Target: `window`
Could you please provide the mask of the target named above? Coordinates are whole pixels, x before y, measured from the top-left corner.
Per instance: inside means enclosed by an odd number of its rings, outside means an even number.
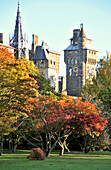
[[[71,59],[71,63],[73,66],[74,62],[74,59]]]
[[[52,64],[52,60],[50,60],[51,65]]]
[[[70,57],[68,60],[68,64],[70,64]]]
[[[69,75],[72,76],[72,68],[69,68]]]
[[[87,75],[89,75],[89,67],[87,67]]]
[[[74,64],[77,64],[77,59],[75,57],[74,62]]]
[[[92,69],[90,67],[90,76],[92,76]]]
[[[55,62],[54,60],[54,64],[55,66]]]
[[[78,76],[78,68],[76,67],[73,68],[74,76]]]
[[[69,51],[69,53],[72,53],[72,51]]]

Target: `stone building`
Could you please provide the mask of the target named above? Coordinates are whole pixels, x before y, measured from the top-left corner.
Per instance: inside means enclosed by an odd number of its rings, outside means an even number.
[[[66,77],[62,76],[59,76],[59,91],[64,94],[67,95],[66,86]]]
[[[28,41],[25,34],[23,32],[22,28],[22,24],[20,12],[20,7],[19,7],[20,5],[18,0],[18,6],[17,15],[16,19],[15,26],[14,34],[10,34],[9,41],[10,46],[14,47],[16,49],[15,53],[15,57],[18,58],[27,57],[25,58],[29,59],[29,54],[28,45]]]
[[[47,44],[44,42],[42,42],[42,45],[39,45],[38,42],[38,35],[33,34],[32,37],[33,37],[32,42],[32,49],[31,53],[33,57],[31,59],[38,68],[45,76],[48,79],[50,79],[51,85],[56,89],[54,90],[58,91],[58,78],[59,70],[60,58],[60,54],[57,52],[48,48]]]
[[[86,80],[89,79],[91,80],[92,78],[95,74],[95,68],[97,61],[97,50],[95,50],[92,46],[92,40],[87,38],[83,28],[83,24],[80,24],[80,29],[74,29],[73,32],[73,36],[70,40],[70,44],[64,51],[64,60],[66,64],[66,84],[67,94],[73,96],[78,96],[80,95],[78,89],[78,88],[82,88],[86,84]]]

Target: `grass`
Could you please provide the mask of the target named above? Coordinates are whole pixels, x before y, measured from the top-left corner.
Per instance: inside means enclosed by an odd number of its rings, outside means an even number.
[[[34,160],[30,160],[26,158],[30,151],[19,151],[19,150],[14,154],[7,152],[0,157],[0,170],[45,170],[43,169],[48,170],[110,170],[111,168],[111,152],[91,152],[87,154],[85,154],[81,152],[76,152],[66,153],[62,156],[59,156],[59,154],[55,152],[50,155],[50,158],[46,158],[46,159],[42,161]]]

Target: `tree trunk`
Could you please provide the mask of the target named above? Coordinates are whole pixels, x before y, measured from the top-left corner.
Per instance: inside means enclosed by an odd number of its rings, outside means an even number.
[[[12,152],[16,153],[14,152],[16,152],[17,144],[13,144],[12,148]]]
[[[9,139],[8,144],[8,149],[10,152],[11,148],[11,141]]]
[[[0,156],[2,156],[3,152],[3,134],[1,137],[1,141],[0,152]]]
[[[61,157],[64,153],[64,145],[61,145],[60,154]]]
[[[70,152],[69,148],[67,147],[66,140],[64,142],[64,146],[68,153],[69,152]]]
[[[88,153],[87,148],[87,137],[85,133],[84,138],[84,143],[85,153]]]

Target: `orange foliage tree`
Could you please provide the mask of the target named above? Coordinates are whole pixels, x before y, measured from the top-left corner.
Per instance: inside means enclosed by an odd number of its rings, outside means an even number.
[[[96,136],[100,135],[103,131],[104,127],[108,124],[107,123],[100,113],[96,110],[95,105],[92,104],[88,102],[83,102],[78,99],[74,101],[72,97],[65,96],[67,97],[63,97],[59,100],[56,100],[56,98],[45,96],[41,95],[43,96],[39,96],[39,100],[35,105],[35,110],[27,119],[29,122],[31,130],[32,128],[36,130],[36,132],[39,132],[39,137],[41,144],[44,140],[45,141],[45,145],[44,150],[45,151],[47,156],[49,156],[50,152],[53,150],[58,142],[62,149],[61,155],[62,153],[63,155],[64,147],[66,148],[66,143],[64,143],[69,135],[72,133],[76,134],[77,133],[78,133],[84,136],[84,140],[85,142],[84,146],[85,148],[85,152],[89,151],[91,147],[88,143],[86,143],[87,136],[90,137],[90,141],[94,136]],[[42,134],[44,134],[46,138],[42,138]],[[23,126],[24,124],[24,120],[22,124]],[[28,128],[25,130],[28,131]]]
[[[26,67],[22,60],[20,59],[16,60],[12,53],[10,53],[8,48],[2,48],[2,46],[0,46],[0,128],[1,146],[1,155],[3,151],[3,136],[8,134],[14,130],[15,130],[15,127],[11,125],[13,125],[19,117],[30,113],[32,108],[32,104],[31,104],[33,100],[37,101],[38,91],[38,87],[36,84],[36,83],[35,79],[30,77]]]
[[[85,140],[85,152],[89,151],[86,139],[87,135],[91,138],[96,135],[96,136],[101,134],[104,127],[107,123],[100,113],[96,109],[94,105],[88,102],[83,102],[79,100],[73,100],[73,98],[67,96],[65,97],[61,97],[58,101],[56,97],[41,95],[38,96],[38,86],[34,78],[30,76],[31,72],[30,67],[25,61],[20,59],[16,60],[12,54],[8,50],[4,48],[0,48],[0,124],[0,132],[1,140],[3,141],[3,136],[9,133],[15,129],[14,123],[18,128],[19,134],[27,140],[28,135],[35,139],[38,144],[38,140],[42,145],[43,150],[45,151],[48,157],[52,150],[58,142],[64,149],[65,145],[61,139],[67,140],[66,139],[70,133],[79,133],[83,135]],[[35,133],[30,134],[30,132],[34,132],[35,130],[38,137],[34,136]],[[44,137],[45,139],[45,147],[44,144]],[[1,143],[3,149],[3,142]],[[29,140],[28,142],[32,144]]]

